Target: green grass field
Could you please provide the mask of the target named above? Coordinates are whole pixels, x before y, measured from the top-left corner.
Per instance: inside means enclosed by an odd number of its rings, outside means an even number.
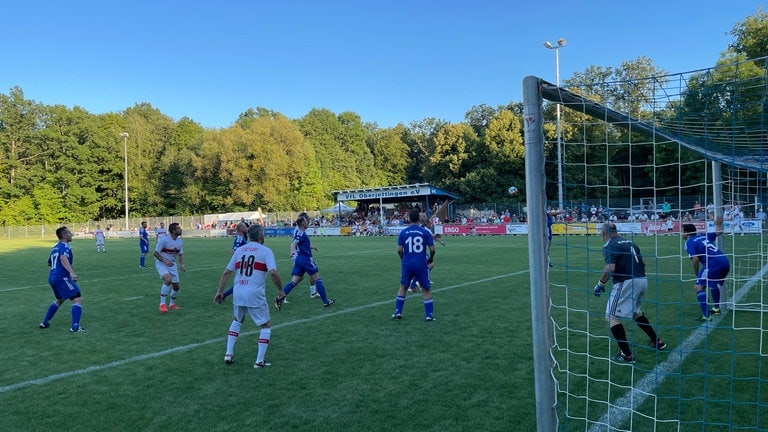
[[[425,322],[420,294],[409,294],[402,322],[390,319],[400,274],[395,238],[312,238],[321,275],[335,304],[328,309],[309,297],[306,280],[297,287],[281,312],[272,311],[273,332],[267,358],[273,365],[268,369],[253,370],[258,329],[247,320],[235,350],[236,364],[223,364],[226,335],[231,319],[231,299],[222,305],[211,304],[217,283],[228,257],[232,239],[185,239],[187,272],[181,275],[180,310],[162,316],[158,311],[160,281],[153,267],[139,270],[137,240],[109,240],[107,254],[97,254],[92,240],[74,240],[75,266],[84,295],[83,334],[69,334],[69,302],[59,311],[48,330],[36,328],[53,297],[47,284],[47,254],[54,241],[0,241],[5,284],[0,289],[4,317],[0,380],[0,431],[62,430],[163,431],[235,430],[350,431],[532,431],[536,429],[527,237],[502,237],[447,237],[447,247],[437,246],[436,268],[433,273],[436,322]],[[555,343],[555,376],[559,379],[558,408],[561,430],[587,430],[635,397],[632,413],[618,430],[768,430],[768,405],[764,313],[728,312],[701,338],[690,267],[678,237],[636,237],[648,262],[650,285],[644,311],[670,347],[659,354],[647,348],[647,337],[630,323],[625,324],[639,362],[635,366],[615,365],[606,359],[617,350],[603,319],[606,297],[595,298],[591,290],[602,268],[601,241],[595,237],[570,236],[554,239],[550,276]],[[765,265],[758,237],[727,238],[726,251],[735,254],[729,296]],[[289,279],[288,239],[268,238],[284,282]],[[760,303],[766,281],[763,277],[745,298]]]
[[[36,328],[53,298],[47,282],[47,254],[55,241],[0,241],[4,282],[0,290],[4,319],[0,379],[0,430],[5,431],[138,431],[212,431],[249,430],[336,431],[467,431],[535,430],[527,244],[526,237],[447,238],[447,247],[439,246],[433,275],[436,322],[425,322],[420,294],[409,294],[402,322],[390,319],[400,274],[395,238],[314,238],[316,257],[326,288],[337,303],[324,309],[319,300],[309,298],[306,280],[290,295],[290,303],[279,312],[272,311],[273,334],[267,357],[273,367],[253,370],[258,330],[247,320],[236,347],[234,365],[223,364],[227,330],[231,321],[231,298],[221,305],[211,303],[219,278],[228,259],[231,239],[185,239],[186,272],[181,277],[180,310],[162,316],[158,311],[160,281],[150,257],[148,269],[139,270],[137,240],[107,240],[107,254],[97,254],[92,240],[75,240],[72,245],[84,300],[83,326],[89,331],[70,335],[69,301],[60,309],[48,330]],[[280,275],[287,282],[291,268],[287,238],[268,238],[266,244],[275,249]]]

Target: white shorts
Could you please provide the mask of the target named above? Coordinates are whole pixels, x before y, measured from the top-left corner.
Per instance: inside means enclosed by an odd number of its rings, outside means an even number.
[[[646,278],[628,279],[620,283],[614,284],[606,306],[606,315],[610,316],[628,318],[633,318],[635,314],[642,314],[641,305],[647,290],[648,282]]]
[[[179,283],[179,276],[178,269],[177,265],[170,266],[170,267],[161,262],[157,260],[155,262],[157,271],[161,278],[162,278],[164,274],[170,274],[172,279],[171,282],[174,283]]]
[[[236,320],[242,323],[246,314],[248,314],[256,325],[260,326],[270,321],[269,307],[265,301],[263,306],[250,307],[246,306],[233,306],[233,312]]]

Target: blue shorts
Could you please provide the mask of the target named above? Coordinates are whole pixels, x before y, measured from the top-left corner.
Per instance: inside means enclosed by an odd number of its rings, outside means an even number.
[[[140,246],[140,252],[143,254],[148,254],[149,250],[149,244],[147,243],[141,242],[139,246]]]
[[[76,282],[67,277],[49,276],[49,283],[52,288],[55,298],[59,300],[71,300],[81,296],[80,289]]]
[[[429,274],[429,269],[426,261],[423,262],[419,262],[409,263],[403,262],[402,265],[401,277],[400,281],[401,285],[407,286],[414,277],[423,290],[428,290],[431,288]]]
[[[730,270],[730,265],[727,259],[714,260],[710,259],[708,263],[708,266],[700,270],[699,275],[697,275],[696,285],[703,286],[708,286],[712,288],[722,286]]]
[[[302,276],[306,273],[311,276],[319,272],[319,269],[314,262],[313,257],[305,255],[297,255],[294,260],[294,265],[291,274],[293,276]]]

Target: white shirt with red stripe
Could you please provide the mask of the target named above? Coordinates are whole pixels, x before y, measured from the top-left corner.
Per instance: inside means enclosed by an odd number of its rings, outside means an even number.
[[[170,236],[165,236],[159,238],[154,251],[161,253],[160,254],[163,258],[175,264],[178,255],[183,255],[183,242],[180,236],[174,239]]]
[[[271,249],[257,242],[249,242],[235,250],[226,268],[235,274],[234,281],[233,306],[256,307],[266,305],[266,279],[270,270],[276,270],[276,264],[274,255]]]

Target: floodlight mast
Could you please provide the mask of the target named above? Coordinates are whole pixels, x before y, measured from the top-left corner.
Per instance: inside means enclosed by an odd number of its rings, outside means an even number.
[[[564,208],[563,183],[563,158],[561,140],[560,109],[560,104],[556,103],[556,129],[557,151],[558,181],[558,208],[563,211]],[[559,49],[565,46],[567,42],[565,38],[558,38],[555,45],[547,41],[543,44],[546,49],[554,50],[555,54],[556,85],[559,87],[560,83],[559,72]]]
[[[128,186],[128,163],[127,144],[127,140],[129,136],[128,132],[123,132],[119,135],[124,139],[124,181],[125,215],[125,230],[128,231],[129,229],[128,219],[129,217],[129,209]]]

